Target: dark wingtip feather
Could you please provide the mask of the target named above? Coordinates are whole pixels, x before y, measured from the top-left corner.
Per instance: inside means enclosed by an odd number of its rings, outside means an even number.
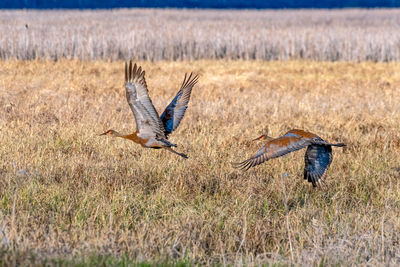
[[[308,182],[312,183],[312,186],[315,187],[322,188],[326,185],[325,181],[326,173],[325,173],[321,176],[317,174],[312,174],[305,171],[304,174],[304,180],[305,178]]]
[[[145,79],[145,72],[142,68],[142,67],[137,65],[137,64],[132,62],[132,60],[130,60],[128,64],[128,62],[125,62],[125,81],[126,83],[130,83],[137,82],[141,84],[147,88],[146,82]]]
[[[128,66],[126,60],[125,62],[125,82],[129,81],[128,80]]]
[[[246,171],[251,167],[251,161],[249,160],[245,160],[245,161],[237,163],[231,163],[232,167],[240,169]]]
[[[189,75],[189,77],[187,73],[185,73],[185,75],[184,80],[182,84],[181,89],[187,87],[193,87],[198,81],[198,75],[194,75],[194,74],[192,71]]]
[[[234,168],[240,168],[240,164],[242,163],[235,162],[231,162],[231,166]]]
[[[187,80],[187,73],[185,73],[184,79],[182,83],[181,88],[184,88],[186,84]]]
[[[132,77],[132,62],[130,59],[129,65],[128,80],[130,81]],[[136,67],[136,64],[135,65]]]
[[[187,79],[188,84],[191,80],[193,73],[190,73]],[[186,74],[185,75],[186,77]]]

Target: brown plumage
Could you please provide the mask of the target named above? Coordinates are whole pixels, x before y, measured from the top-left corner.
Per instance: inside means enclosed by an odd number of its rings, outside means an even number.
[[[145,79],[145,72],[135,64],[132,67],[132,60],[128,63],[125,63],[125,84],[127,101],[134,115],[136,123],[136,130],[133,134],[125,135],[121,134],[113,130],[109,130],[101,135],[110,135],[131,140],[147,148],[152,148],[157,149],[162,148],[185,158],[188,157],[184,154],[175,151],[170,147],[176,147],[176,145],[171,143],[167,140],[168,135],[174,131],[179,125],[186,111],[190,97],[192,89],[198,81],[198,76],[191,73],[188,78],[186,74],[181,87],[177,94],[170,104],[168,105],[160,118],[149,96],[147,86]]]
[[[328,143],[315,134],[301,130],[293,129],[282,136],[278,138],[273,138],[263,135],[254,140],[259,140],[268,139],[267,143],[254,155],[250,158],[242,162],[233,164],[233,166],[242,169],[247,170],[264,162],[287,154],[301,149],[307,147],[305,158],[304,179],[306,179],[314,185],[312,186],[322,186],[326,175],[326,172],[332,161],[332,146],[342,147],[346,145],[342,143],[334,144]]]

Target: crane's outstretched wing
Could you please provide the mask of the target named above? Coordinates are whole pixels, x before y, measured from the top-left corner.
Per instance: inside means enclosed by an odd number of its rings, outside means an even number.
[[[132,60],[129,63],[125,62],[125,81],[126,95],[128,103],[134,115],[136,123],[137,130],[142,134],[146,134],[150,136],[155,136],[164,139],[165,137],[163,125],[155,109],[149,96],[147,87],[145,79],[145,71],[142,71],[141,67],[137,68],[136,64],[132,67]]]
[[[188,103],[190,99],[192,89],[198,81],[198,75],[194,75],[191,72],[188,78],[186,74],[180,90],[178,92],[175,97],[167,107],[163,113],[160,117],[164,127],[165,132],[165,136],[167,136],[175,130],[179,125],[183,117],[188,106]]]
[[[332,147],[323,145],[311,145],[307,148],[305,156],[304,179],[308,180],[315,187],[322,184],[326,175],[326,172],[330,165],[332,161]]]
[[[320,138],[314,134],[302,131],[303,130],[291,130],[281,137],[274,139],[270,141],[254,155],[250,158],[242,162],[238,163],[234,163],[233,166],[242,169],[247,170],[252,167],[256,166],[262,163],[271,159],[279,157],[287,154],[291,152],[299,150],[311,144],[315,140],[319,140]]]
[[[337,146],[341,147],[346,145],[342,143],[337,144],[325,144],[321,145],[315,144],[309,145],[306,151],[305,158],[304,179],[308,180],[308,182],[311,182],[314,187],[318,186],[322,186],[323,183],[326,176],[326,173],[331,163],[333,158],[332,153],[332,146]]]

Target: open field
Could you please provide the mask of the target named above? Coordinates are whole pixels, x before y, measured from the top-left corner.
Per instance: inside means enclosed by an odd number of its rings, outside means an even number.
[[[165,151],[145,149],[127,140],[109,138],[97,135],[111,128],[124,132],[134,131],[134,119],[126,102],[123,84],[123,62],[91,62],[62,60],[57,62],[49,61],[4,61],[0,62],[0,218],[1,264],[10,264],[34,262],[38,264],[50,259],[72,260],[92,254],[109,255],[117,259],[125,257],[131,261],[175,262],[205,264],[256,264],[272,262],[306,264],[399,264],[400,200],[400,63],[330,63],[306,61],[224,61],[142,62],[153,102],[160,113],[174,96],[186,72],[194,71],[200,75],[200,82],[194,89],[188,111],[180,126],[170,139],[178,145],[178,151],[186,153],[191,157],[186,161]],[[256,151],[262,144],[248,141],[267,131],[277,137],[293,127],[311,131],[330,141],[342,141],[349,145],[344,149],[334,149],[334,159],[329,171],[326,190],[315,190],[303,178],[304,150],[242,172],[232,168],[229,163],[245,159]]]
[[[365,10],[361,9],[339,10],[279,10],[268,11],[258,10],[226,10],[122,9],[121,10],[75,11],[62,10],[50,11],[34,11],[30,10],[16,11],[0,10],[0,59],[50,59],[57,60],[61,58],[89,60],[116,60],[131,59],[156,61],[161,60],[226,59],[248,59],[281,60],[302,59],[328,61],[400,61],[400,9],[375,9]]]

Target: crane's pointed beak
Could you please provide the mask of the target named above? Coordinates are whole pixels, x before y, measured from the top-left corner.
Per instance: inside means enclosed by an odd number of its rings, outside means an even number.
[[[100,134],[99,136],[107,135],[107,132]]]
[[[265,141],[269,141],[274,139],[274,138],[267,135],[262,135],[257,138],[252,140],[253,141],[258,141],[260,140]]]
[[[252,140],[253,141],[263,140],[267,138],[266,137],[265,135],[263,135],[259,136],[259,137]]]

